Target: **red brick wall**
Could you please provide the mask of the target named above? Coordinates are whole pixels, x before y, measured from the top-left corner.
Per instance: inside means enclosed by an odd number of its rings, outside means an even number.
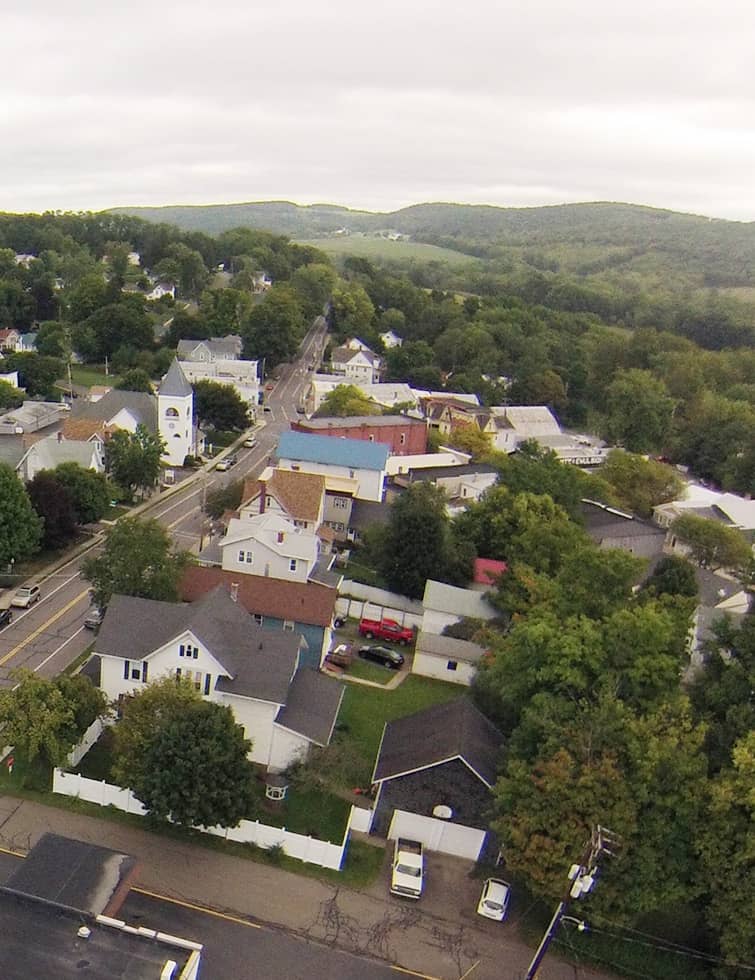
[[[392,454],[401,455],[410,455],[427,453],[427,428],[425,422],[413,419],[397,420],[395,424],[375,426],[365,423],[358,426],[342,424],[340,419],[333,419],[333,424],[326,427],[310,427],[306,421],[295,421],[291,423],[291,428],[296,431],[314,434],[372,441],[388,445]]]

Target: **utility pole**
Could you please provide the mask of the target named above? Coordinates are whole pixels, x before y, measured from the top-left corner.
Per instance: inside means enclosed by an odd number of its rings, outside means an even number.
[[[598,870],[598,862],[602,855],[612,856],[620,845],[619,838],[608,829],[597,825],[593,830],[590,839],[583,850],[579,863],[571,866],[568,875],[568,884],[564,894],[558,905],[523,980],[536,980],[537,972],[558,927],[565,914],[571,900],[579,899],[590,891],[595,883]]]

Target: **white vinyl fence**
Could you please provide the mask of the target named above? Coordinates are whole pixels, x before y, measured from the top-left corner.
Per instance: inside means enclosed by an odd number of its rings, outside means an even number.
[[[422,603],[400,595],[349,580],[344,580],[339,589],[339,597],[336,604],[336,610],[338,614],[357,619],[365,618],[378,619],[389,618],[394,619],[403,625],[418,628],[422,627],[423,609]]]
[[[97,742],[105,727],[113,723],[113,720],[108,719],[96,718],[83,735],[80,741],[71,751],[68,756],[67,761],[68,765],[73,768],[77,766],[92,746]]]
[[[232,841],[254,844],[263,848],[282,846],[287,856],[334,870],[341,870],[347,847],[350,829],[362,830],[366,825],[365,813],[372,815],[372,811],[352,806],[343,841],[338,845],[254,821],[242,820],[236,828],[199,828],[204,832]],[[110,784],[55,769],[53,773],[53,792],[82,799],[103,806],[112,806],[125,812],[145,815],[147,811],[130,790],[117,787]]]

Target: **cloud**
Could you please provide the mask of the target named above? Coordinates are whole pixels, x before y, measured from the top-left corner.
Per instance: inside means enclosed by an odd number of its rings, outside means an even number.
[[[3,16],[5,93],[0,108],[0,209],[97,208],[122,204],[205,203],[276,198],[386,209],[426,199],[514,205],[597,199],[631,201],[748,220],[755,218],[753,111],[755,72],[749,48],[755,13],[749,2],[730,0],[717,11],[695,0],[641,0],[622,6],[591,0],[568,6],[559,0],[474,0],[462,6],[393,0],[371,5],[345,0],[317,6],[298,0],[224,3],[134,0],[117,8],[84,0],[36,0]]]

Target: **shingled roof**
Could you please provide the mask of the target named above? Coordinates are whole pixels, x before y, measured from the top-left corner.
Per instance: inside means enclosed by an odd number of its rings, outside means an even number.
[[[426,709],[385,724],[373,775],[372,782],[376,783],[406,775],[446,762],[459,759],[488,787],[492,787],[495,782],[503,738],[499,730],[465,696],[447,703],[434,705]]]
[[[345,690],[343,685],[309,667],[302,667],[297,672],[290,687],[286,704],[279,712],[275,723],[302,735],[312,741],[322,746],[329,744]]]
[[[314,522],[318,520],[326,483],[325,477],[321,474],[275,468],[267,481],[248,479],[244,482],[242,507],[263,492],[274,497],[285,511],[294,519]]]
[[[238,587],[238,603],[249,613],[323,627],[329,626],[333,618],[337,596],[336,589],[313,583],[298,583],[261,576],[242,574],[217,567],[203,566],[190,566],[186,569],[180,588],[180,595],[186,601],[195,602],[222,583],[228,591],[233,585]]]

